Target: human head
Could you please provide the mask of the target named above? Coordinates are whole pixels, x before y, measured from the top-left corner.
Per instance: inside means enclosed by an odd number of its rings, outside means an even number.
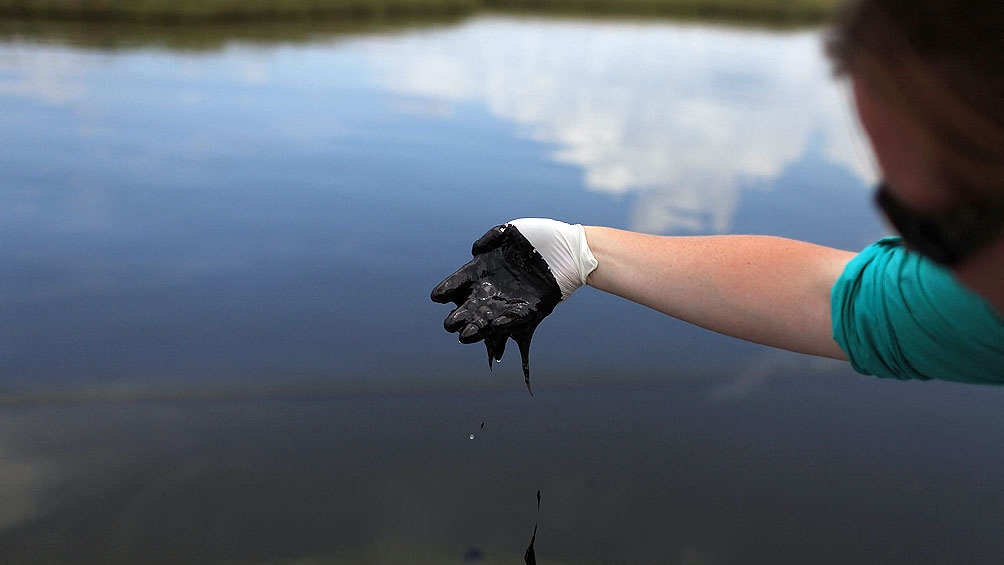
[[[1004,204],[1004,2],[993,0],[857,0],[847,5],[826,44],[838,73],[849,75],[853,85],[860,118],[867,132],[891,196],[910,215],[933,220],[951,219],[964,227],[970,216],[965,209],[982,210],[996,203]],[[999,216],[996,225],[1004,223]]]

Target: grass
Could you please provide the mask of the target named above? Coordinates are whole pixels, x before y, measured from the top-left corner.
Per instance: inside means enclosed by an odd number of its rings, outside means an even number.
[[[77,20],[126,21],[151,23],[341,19],[385,19],[398,17],[463,15],[485,10],[612,15],[638,15],[750,19],[767,22],[815,22],[824,20],[831,15],[840,0],[0,0],[0,16],[26,18]]]
[[[53,19],[94,20],[119,20],[145,22],[200,22],[223,21],[299,20],[349,18],[367,19],[429,14],[445,15],[471,12],[479,7],[480,0],[0,0],[0,13],[15,17],[33,17]]]
[[[489,0],[484,3],[490,8],[530,10],[545,12],[571,12],[597,14],[614,14],[748,19],[782,22],[816,22],[825,20],[831,16],[841,0]]]

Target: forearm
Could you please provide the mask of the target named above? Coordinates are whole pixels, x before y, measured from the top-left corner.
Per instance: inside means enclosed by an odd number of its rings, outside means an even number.
[[[830,288],[854,253],[771,236],[704,236],[688,237],[656,236],[600,227],[586,227],[586,239],[599,264],[586,280],[589,285],[652,308],[674,317],[723,334],[771,346],[809,354],[845,359],[845,354],[832,339]]]

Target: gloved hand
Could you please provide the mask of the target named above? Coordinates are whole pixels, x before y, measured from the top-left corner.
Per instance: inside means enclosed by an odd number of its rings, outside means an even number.
[[[443,281],[432,291],[431,298],[438,303],[454,302],[457,306],[444,322],[445,330],[458,333],[461,343],[485,342],[490,368],[494,361],[501,360],[507,339],[511,337],[519,346],[526,385],[529,391],[529,347],[533,332],[558,303],[584,284],[588,275],[596,266],[596,261],[589,250],[582,226],[545,219],[519,219],[493,228],[472,245],[473,259]]]

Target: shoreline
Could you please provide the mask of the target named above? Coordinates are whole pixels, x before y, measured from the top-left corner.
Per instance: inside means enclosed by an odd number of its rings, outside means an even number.
[[[189,1],[151,0],[140,3],[127,0],[0,0],[0,16],[19,19],[105,23],[137,23],[170,25],[201,23],[303,22],[334,21],[361,22],[420,17],[457,17],[495,11],[547,15],[670,17],[746,20],[753,22],[783,24],[808,24],[825,22],[832,16],[839,4],[838,0],[506,0],[346,0],[335,2],[328,0],[201,0]]]

